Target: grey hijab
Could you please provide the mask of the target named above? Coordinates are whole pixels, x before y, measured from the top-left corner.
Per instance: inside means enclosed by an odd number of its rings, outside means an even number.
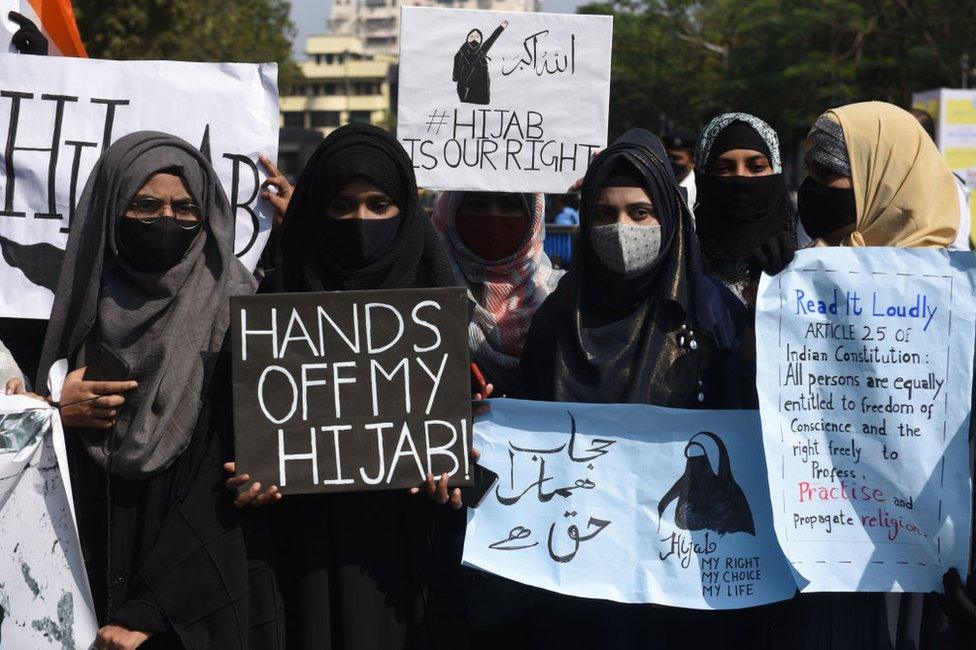
[[[126,135],[105,151],[93,169],[75,212],[41,360],[37,386],[46,386],[48,373],[54,360],[67,357],[70,369],[82,366],[102,341],[128,362],[139,387],[129,392],[111,431],[85,430],[80,433],[90,456],[109,473],[127,478],[144,478],[165,470],[189,446],[216,357],[222,345],[229,321],[228,296],[254,292],[254,279],[234,255],[235,215],[209,162],[191,144],[168,134],[144,131]],[[153,174],[162,171],[178,174],[205,214],[204,224],[185,257],[172,268],[158,273],[137,270],[120,258],[116,241],[116,226],[132,197]]]

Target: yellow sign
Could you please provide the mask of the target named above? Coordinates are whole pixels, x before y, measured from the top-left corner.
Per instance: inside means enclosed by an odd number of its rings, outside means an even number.
[[[946,108],[945,123],[951,125],[967,125],[972,124],[976,125],[976,101],[969,99],[948,99],[946,103]]]

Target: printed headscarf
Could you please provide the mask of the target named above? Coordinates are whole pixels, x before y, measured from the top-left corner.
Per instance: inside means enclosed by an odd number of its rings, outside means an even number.
[[[771,168],[774,174],[782,173],[782,164],[778,137],[774,129],[763,120],[751,114],[739,112],[730,112],[717,116],[710,121],[700,135],[695,155],[696,164],[703,173],[705,164],[711,154],[712,148],[717,138],[727,126],[734,122],[739,121],[746,123],[756,131],[769,148]]]
[[[475,311],[469,327],[469,345],[475,358],[490,381],[494,378],[517,378],[519,360],[534,312],[555,287],[562,272],[554,271],[543,247],[545,235],[545,206],[543,194],[531,195],[529,227],[521,244],[511,256],[497,261],[488,261],[473,253],[463,242],[455,225],[456,214],[465,196],[465,192],[445,192],[439,198],[432,215],[433,225],[445,243],[457,275],[465,280],[475,304]]]

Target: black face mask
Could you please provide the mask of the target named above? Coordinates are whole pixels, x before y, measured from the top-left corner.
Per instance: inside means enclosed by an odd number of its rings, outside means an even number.
[[[695,208],[696,226],[702,251],[706,257],[713,261],[733,261],[746,259],[771,236],[778,232],[791,230],[792,212],[784,177],[780,174],[750,177],[721,177],[700,173],[696,178],[698,193],[698,203]]]
[[[338,267],[345,269],[359,269],[370,265],[391,249],[398,233],[402,218],[398,215],[387,219],[361,219],[357,218],[335,219],[324,217],[319,221],[319,234],[316,245],[323,254],[333,260]]]
[[[853,188],[831,188],[808,176],[801,184],[798,190],[798,214],[805,230],[814,239],[824,237],[841,229],[856,224],[856,206]]]
[[[200,231],[202,222],[190,229],[181,228],[174,217],[161,217],[150,224],[133,218],[123,218],[119,220],[116,238],[120,252],[127,262],[139,270],[151,272],[160,272],[173,267],[183,259]]]

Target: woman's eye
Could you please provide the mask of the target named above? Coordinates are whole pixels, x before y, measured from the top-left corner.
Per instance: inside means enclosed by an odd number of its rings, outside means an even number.
[[[640,208],[635,210],[632,216],[633,219],[638,220],[643,220],[654,216],[654,212],[652,210],[645,208]]]
[[[375,213],[380,214],[384,213],[389,210],[392,204],[388,201],[374,201],[376,202],[371,202],[369,206],[371,211]]]
[[[333,201],[330,207],[333,212],[340,214],[346,214],[352,211],[352,207],[350,203],[346,201]]]
[[[140,199],[133,202],[130,207],[132,210],[143,213],[154,213],[159,211],[162,206],[162,202],[156,199],[144,198],[146,199]]]

